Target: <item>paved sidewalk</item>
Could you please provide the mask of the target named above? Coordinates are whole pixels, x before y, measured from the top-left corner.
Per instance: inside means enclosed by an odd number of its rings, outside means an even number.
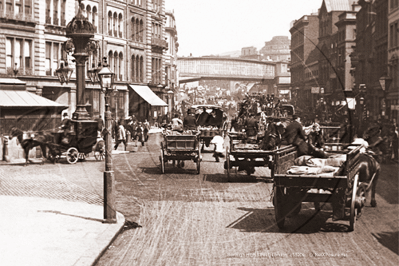
[[[103,207],[98,205],[42,198],[28,197],[0,196],[0,208],[2,215],[0,222],[1,233],[0,240],[0,264],[4,266],[46,266],[63,265],[67,266],[76,265],[92,265],[102,254],[123,227],[125,220],[123,214],[117,213],[117,224],[103,224]]]

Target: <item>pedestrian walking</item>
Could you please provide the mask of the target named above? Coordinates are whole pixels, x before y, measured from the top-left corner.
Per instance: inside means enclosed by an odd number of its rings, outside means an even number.
[[[121,122],[119,120],[118,123],[118,129],[116,135],[117,140],[116,141],[114,148],[116,151],[121,141],[124,145],[124,149],[126,152],[126,134],[125,129]]]
[[[215,158],[216,162],[217,162],[221,161],[219,159],[220,157],[224,158],[224,140],[222,136],[218,135],[217,135],[213,137],[210,143],[215,145],[213,156]]]
[[[145,142],[147,142],[149,137],[148,133],[149,133],[150,128],[150,124],[147,120],[146,118],[143,124],[144,128],[144,138]]]

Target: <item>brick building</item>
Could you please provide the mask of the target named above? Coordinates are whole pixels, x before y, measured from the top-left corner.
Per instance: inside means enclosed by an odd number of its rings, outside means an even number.
[[[319,52],[317,48],[319,23],[317,14],[313,14],[311,15],[306,15],[295,21],[290,29],[291,37],[291,61],[290,66],[291,78],[292,96],[295,106],[298,107],[299,111],[306,112],[310,112],[314,105],[311,93],[311,87],[318,87],[318,64]]]

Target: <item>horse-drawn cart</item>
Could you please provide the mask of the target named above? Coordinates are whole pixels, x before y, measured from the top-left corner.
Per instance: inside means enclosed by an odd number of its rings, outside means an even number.
[[[54,138],[53,142],[47,142],[46,144],[49,149],[49,153],[48,158],[53,162],[59,159],[64,154],[68,163],[73,164],[80,160],[85,160],[86,156],[93,151],[93,147],[95,144],[98,150],[94,152],[97,160],[104,158],[105,151],[98,146],[102,145],[96,145],[97,141],[98,129],[96,121],[87,120],[71,120],[67,129],[64,129],[67,131],[58,131],[54,133]]]
[[[270,167],[270,156],[274,151],[264,150],[260,148],[259,144],[248,141],[246,134],[243,132],[229,132],[228,134],[230,141],[230,145],[226,149],[226,156],[223,168],[227,170],[227,176],[230,181],[230,170],[234,167],[239,171],[246,171],[247,175],[252,175],[255,171],[255,167]]]
[[[171,160],[174,165],[177,160],[178,166],[182,166],[181,161],[190,160],[194,161],[196,164],[196,173],[200,175],[200,168],[201,154],[200,143],[198,134],[192,134],[172,135],[164,134],[164,140],[161,144],[161,156],[160,154],[161,171],[164,175],[166,163]]]
[[[274,163],[272,171],[273,183],[273,203],[275,210],[275,216],[278,227],[282,229],[288,216],[296,215],[301,209],[301,202],[314,202],[317,211],[319,202],[330,202],[336,204],[341,198],[341,204],[345,204],[346,211],[349,210],[349,218],[347,215],[344,219],[349,220],[349,230],[353,231],[355,227],[355,223],[364,205],[367,183],[360,182],[359,175],[360,151],[362,147],[359,146],[352,150],[341,150],[335,152],[335,158],[341,158],[333,163],[335,167],[328,168],[326,161],[322,163],[321,169],[313,169],[314,167],[308,167],[294,166],[294,162],[298,161],[296,148],[291,145],[277,151],[273,155],[273,159]],[[311,173],[302,171],[301,169],[312,169],[315,170]],[[331,170],[323,171],[323,167],[324,167]],[[316,159],[320,162],[327,159]],[[339,160],[342,163],[338,168]],[[330,158],[330,163],[335,161]],[[289,171],[293,169],[294,173]]]

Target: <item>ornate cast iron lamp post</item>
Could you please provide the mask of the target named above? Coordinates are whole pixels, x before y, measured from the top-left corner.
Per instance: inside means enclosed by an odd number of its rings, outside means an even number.
[[[85,63],[88,57],[88,54],[86,50],[87,45],[92,37],[94,37],[95,30],[93,24],[87,20],[83,13],[81,6],[81,0],[78,0],[79,4],[78,12],[76,16],[70,21],[66,27],[66,36],[72,39],[75,48],[73,56],[75,58],[76,66],[76,82],[77,104],[76,110],[74,114],[73,113],[73,118],[79,120],[87,120],[91,118],[87,111],[85,107],[84,97],[85,89]]]
[[[114,75],[116,75],[109,70],[105,57],[103,67],[97,74],[100,81],[101,87],[105,95],[105,144],[106,152],[105,161],[104,184],[104,218],[106,223],[116,223],[116,216],[114,194],[115,187],[114,186],[114,177],[112,155],[112,139],[111,135],[112,129],[111,117],[110,104],[110,96],[113,91]]]

